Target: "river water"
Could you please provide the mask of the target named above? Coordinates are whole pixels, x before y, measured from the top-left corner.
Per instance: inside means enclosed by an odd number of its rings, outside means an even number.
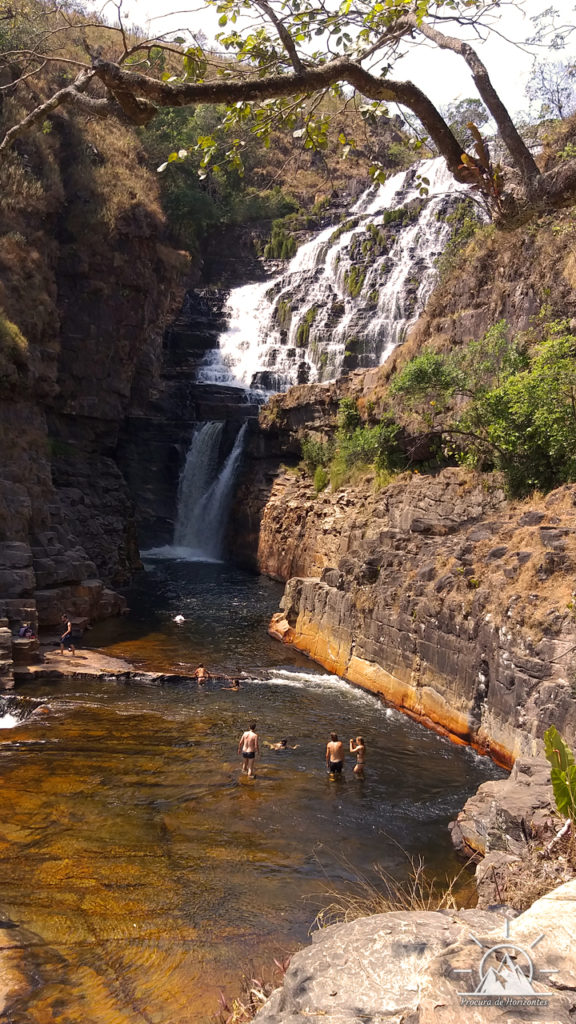
[[[131,590],[131,616],[98,627],[89,634],[90,647],[125,656],[147,668],[179,669],[203,661],[212,671],[255,674],[236,694],[214,681],[202,687],[188,681],[162,686],[108,681],[36,683],[21,690],[14,708],[25,707],[30,697],[46,699],[51,711],[0,731],[0,906],[36,937],[26,956],[35,991],[12,1010],[11,1024],[199,1024],[216,1011],[219,988],[234,995],[242,969],[283,957],[308,940],[308,931],[330,888],[346,889],[360,873],[374,879],[375,861],[400,878],[407,874],[406,854],[423,855],[433,874],[452,877],[460,869],[449,842],[447,824],[480,782],[504,774],[488,761],[429,732],[375,698],[316,668],[310,661],[266,637],[266,622],[277,606],[282,587],[219,564],[155,560]],[[353,776],[351,758],[343,780],[331,783],[324,771],[325,742],[334,728],[345,740],[361,732],[367,743],[366,780]],[[282,755],[266,749],[253,782],[240,777],[237,738],[254,716],[262,739],[274,741],[285,735],[298,748]],[[186,616],[181,628],[171,621],[176,612]]]

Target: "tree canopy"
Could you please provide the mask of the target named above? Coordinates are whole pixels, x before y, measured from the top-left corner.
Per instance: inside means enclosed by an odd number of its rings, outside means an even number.
[[[7,92],[30,87],[30,80],[47,62],[60,64],[68,76],[60,88],[8,128],[0,145],[0,151],[7,149],[21,133],[43,123],[58,106],[68,105],[95,115],[121,117],[141,126],[150,122],[160,108],[225,104],[224,125],[230,136],[229,159],[241,167],[242,143],[235,128],[241,123],[266,142],[279,122],[309,147],[323,148],[331,123],[322,105],[323,96],[338,96],[344,104],[355,96],[367,118],[383,112],[394,103],[413,113],[456,179],[481,192],[498,220],[504,225],[517,223],[546,208],[571,204],[576,198],[576,160],[567,160],[543,174],[491,81],[488,70],[467,38],[490,30],[490,21],[498,12],[500,0],[346,0],[329,5],[323,0],[206,0],[205,8],[215,8],[219,23],[218,53],[201,36],[170,34],[148,38],[126,25],[121,0],[115,5],[115,24],[105,25],[66,0],[58,8],[59,24],[43,27],[38,0],[15,0],[22,8],[9,7],[0,22],[0,90]],[[406,44],[423,42],[457,54],[469,68],[479,99],[494,121],[506,151],[505,167],[495,165],[475,123],[469,123],[473,147],[465,153],[457,132],[420,87],[394,77],[394,67]],[[62,55],[61,40],[67,33],[73,35],[78,49],[74,56]],[[208,135],[198,139],[207,167],[213,152]],[[354,141],[341,136],[344,155]],[[184,159],[185,150],[172,158]]]

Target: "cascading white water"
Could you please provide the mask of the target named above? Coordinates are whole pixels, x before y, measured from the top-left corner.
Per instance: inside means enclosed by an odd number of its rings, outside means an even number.
[[[241,426],[232,449],[222,465],[220,462],[220,450],[225,424],[223,420],[200,424],[194,432],[180,479],[177,502],[177,513],[173,544],[143,553],[148,557],[175,557],[194,561],[221,560],[224,539],[236,475],[240,464],[247,424]]]
[[[217,475],[220,446],[224,427],[224,421],[215,421],[201,424],[195,429],[180,478],[177,499],[177,515],[174,532],[174,548],[192,551],[200,548],[198,541],[198,521],[201,502],[212,487]]]
[[[219,337],[219,349],[208,354],[199,372],[199,380],[278,391],[300,380],[324,380],[336,377],[357,352],[358,365],[379,365],[404,336],[422,310],[436,280],[435,262],[451,231],[446,221],[455,197],[466,187],[457,184],[441,158],[421,162],[417,168],[391,176],[383,186],[369,188],[351,209],[344,224],[330,226],[299,248],[283,275],[272,281],[233,288],[226,306],[229,328]],[[428,178],[427,196],[421,197],[422,179]]]
[[[205,556],[218,560],[222,557],[224,539],[236,477],[242,455],[247,425],[245,422],[240,428],[233,447],[219,474],[196,506],[193,521],[190,525],[190,538]]]
[[[17,718],[17,717],[10,713],[5,714],[0,716],[0,729],[10,729],[15,727],[21,724],[21,719]]]

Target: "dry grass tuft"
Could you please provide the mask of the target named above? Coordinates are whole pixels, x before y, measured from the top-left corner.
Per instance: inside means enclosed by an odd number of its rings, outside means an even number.
[[[521,859],[506,864],[499,870],[496,882],[496,897],[498,901],[512,907],[519,912],[526,910],[537,900],[565,882],[570,881],[576,877],[576,835],[572,827],[569,832],[550,850],[543,838],[530,842]],[[546,833],[545,838],[550,838]]]
[[[28,372],[29,366],[29,348],[28,341],[17,326],[8,319],[0,307],[0,379],[3,389],[7,386],[12,387],[20,378]]]
[[[223,992],[220,993],[220,1009],[212,1018],[213,1024],[249,1024],[267,1000],[275,988],[279,987],[290,963],[289,957],[280,961],[274,958],[273,962],[274,966],[257,970],[252,967],[243,976],[241,982],[241,991],[239,996],[229,1001]]]
[[[357,877],[344,892],[331,885],[315,897],[313,901],[325,904],[316,916],[311,930],[349,922],[365,917],[397,911],[431,911],[456,909],[475,904],[476,892],[469,872],[470,862],[466,862],[454,878],[442,878],[432,875],[420,856],[415,857],[402,851],[406,858],[408,869],[406,880],[400,880],[380,864],[374,864],[376,879],[371,879],[348,864],[343,865]]]

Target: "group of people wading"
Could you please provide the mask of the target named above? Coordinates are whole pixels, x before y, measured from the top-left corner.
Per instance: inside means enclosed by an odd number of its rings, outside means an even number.
[[[254,766],[256,757],[260,756],[259,738],[254,720],[240,738],[238,746],[238,753],[242,758],[242,773],[250,778],[254,778]],[[342,775],[346,753],[344,744],[338,737],[337,732],[331,732],[326,748],[326,768],[331,781]],[[349,753],[356,756],[356,763],[353,770],[355,775],[363,778],[366,752],[365,742],[362,736],[357,736],[349,739]],[[280,752],[297,749],[298,745],[288,746],[287,737],[275,743],[266,742],[265,745],[272,750]],[[204,665],[200,664],[192,675],[200,684],[204,683],[211,677]],[[223,688],[235,691],[241,689],[239,679],[233,678],[231,686]]]
[[[260,755],[259,737],[256,730],[255,720],[241,736],[238,745],[238,753],[242,758],[242,772],[250,778],[254,778],[254,765],[256,757]],[[333,780],[342,775],[346,753],[343,742],[338,739],[337,733],[331,732],[326,748],[326,766],[330,779]],[[362,737],[358,736],[349,740],[349,752],[356,756],[356,763],[353,770],[356,775],[363,777],[364,771],[366,747]],[[298,744],[289,748],[287,739],[283,739],[276,743],[265,743],[269,748],[276,751],[285,751],[297,748]]]

